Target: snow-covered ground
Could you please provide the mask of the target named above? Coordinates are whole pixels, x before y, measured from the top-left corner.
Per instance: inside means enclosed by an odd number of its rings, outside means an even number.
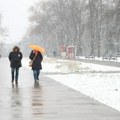
[[[92,64],[73,61],[56,59],[50,58],[45,58],[42,64],[43,66],[43,68],[42,73],[48,77],[67,86],[84,94],[107,105],[120,111],[120,103],[119,105],[120,97],[120,68],[116,67],[107,66],[101,65]],[[24,59],[23,62],[23,66],[24,66],[30,69],[28,66],[29,59]]]

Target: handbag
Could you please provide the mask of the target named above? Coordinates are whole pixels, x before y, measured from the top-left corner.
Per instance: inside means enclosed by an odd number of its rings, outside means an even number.
[[[36,54],[34,58],[33,59],[33,60],[32,59],[29,63],[29,67],[32,67],[33,62],[34,61],[37,55]]]

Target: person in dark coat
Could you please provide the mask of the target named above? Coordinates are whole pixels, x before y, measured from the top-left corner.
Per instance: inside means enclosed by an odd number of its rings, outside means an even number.
[[[41,63],[43,59],[43,56],[42,55],[41,52],[34,50],[32,50],[29,57],[31,60],[33,60],[32,69],[33,70],[34,79],[36,83],[36,81],[39,81],[39,74],[40,74],[40,71],[42,69],[42,66]],[[34,59],[34,60],[33,60]]]
[[[14,50],[9,53],[9,58],[11,70],[12,82],[14,85],[14,79],[17,85],[18,83],[19,69],[22,65],[21,63],[22,57],[22,53],[20,52],[20,48],[17,46],[16,46],[12,49]]]

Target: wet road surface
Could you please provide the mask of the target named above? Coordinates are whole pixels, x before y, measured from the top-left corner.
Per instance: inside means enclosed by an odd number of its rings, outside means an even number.
[[[92,99],[80,93],[69,88],[42,75],[41,76],[39,83],[34,83],[32,73],[33,72],[25,68],[24,67],[20,69],[20,75],[19,82],[18,86],[14,85],[11,84],[9,63],[7,59],[0,59],[0,120],[52,120],[120,120],[120,112],[117,111]]]

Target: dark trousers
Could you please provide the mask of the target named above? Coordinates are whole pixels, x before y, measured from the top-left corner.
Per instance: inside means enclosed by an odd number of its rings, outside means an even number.
[[[12,81],[16,80],[17,81],[18,81],[19,69],[20,68],[11,68]]]
[[[40,70],[33,70],[33,74],[35,82],[36,80],[40,80],[39,79]]]

